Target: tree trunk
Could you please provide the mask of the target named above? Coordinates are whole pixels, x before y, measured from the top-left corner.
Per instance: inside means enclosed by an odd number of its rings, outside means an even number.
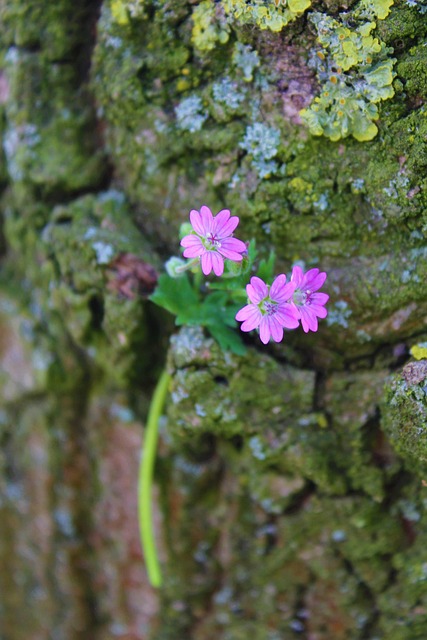
[[[2,225],[0,423],[0,639],[247,640],[413,640],[427,637],[427,286],[427,90],[426,5],[421,1],[362,0],[361,4],[234,1],[85,0],[1,0],[0,98],[3,153],[0,163]],[[278,273],[289,273],[294,262],[328,272],[329,314],[316,333],[287,332],[284,342],[263,347],[255,333],[247,338],[247,355],[226,354],[201,327],[174,328],[171,318],[147,300],[164,259],[179,254],[179,226],[204,203],[215,212],[225,207],[240,217],[239,238],[255,238],[261,255],[276,251]],[[140,547],[135,504],[139,457],[151,394],[164,366],[173,376],[160,434],[154,507],[164,582],[159,592],[149,586]]]

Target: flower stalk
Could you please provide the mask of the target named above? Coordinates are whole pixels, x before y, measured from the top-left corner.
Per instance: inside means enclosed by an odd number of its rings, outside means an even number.
[[[158,428],[159,420],[163,410],[170,380],[170,375],[165,369],[160,377],[154,392],[149,411],[147,421],[138,479],[138,517],[141,539],[141,543],[150,584],[158,589],[162,583],[160,565],[156,549],[152,514],[151,497],[158,436]]]

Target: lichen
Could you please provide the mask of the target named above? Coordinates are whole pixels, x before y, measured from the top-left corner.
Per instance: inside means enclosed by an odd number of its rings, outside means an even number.
[[[217,43],[224,43],[228,41],[230,29],[225,18],[218,7],[209,0],[204,0],[197,5],[193,10],[192,16],[193,22],[192,37],[192,41],[197,49],[201,51],[209,51],[213,49]]]
[[[274,32],[279,32],[290,22],[294,20],[305,12],[311,4],[311,0],[270,0],[266,3],[261,0],[251,0],[249,3],[244,0],[224,0],[223,3],[226,14],[239,23],[246,24],[255,24],[261,29],[268,29]]]
[[[144,16],[145,6],[144,0],[111,0],[111,11],[113,19],[118,25],[125,25],[129,24],[131,18],[140,18]]]
[[[301,111],[301,118],[308,125],[311,132],[316,135],[325,135],[334,141],[351,134],[357,141],[365,141],[373,139],[378,131],[374,122],[379,116],[377,104],[394,96],[392,82],[394,77],[393,66],[396,60],[386,57],[390,51],[383,42],[371,35],[376,23],[363,21],[357,28],[346,27],[347,17],[341,22],[324,14],[314,13],[309,17],[317,30],[317,41],[322,47],[312,59],[312,65],[316,70],[322,89],[320,96],[316,97],[310,107]]]
[[[255,123],[246,129],[245,137],[240,144],[241,148],[247,151],[252,158],[252,164],[261,179],[268,177],[278,171],[279,166],[277,162],[271,159],[277,155],[280,142],[280,133],[278,130],[261,123]]]
[[[178,127],[193,133],[201,129],[208,116],[203,111],[203,106],[201,98],[198,96],[190,96],[180,102],[178,106],[175,109]]]
[[[254,72],[260,65],[260,61],[258,53],[249,45],[245,45],[237,41],[233,50],[232,61],[235,66],[242,71],[245,82],[250,82],[253,80]]]

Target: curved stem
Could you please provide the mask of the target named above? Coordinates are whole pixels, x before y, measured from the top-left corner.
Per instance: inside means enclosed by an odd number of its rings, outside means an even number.
[[[156,386],[151,403],[148,415],[138,480],[138,516],[142,547],[149,581],[153,587],[160,587],[162,582],[160,567],[155,544],[151,503],[151,493],[158,435],[158,423],[164,406],[170,379],[170,375],[164,370]]]

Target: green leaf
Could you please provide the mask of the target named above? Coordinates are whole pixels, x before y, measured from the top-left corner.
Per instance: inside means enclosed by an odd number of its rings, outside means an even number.
[[[253,239],[249,242],[248,251],[248,264],[247,271],[250,270],[256,259],[257,255],[256,243],[255,239]]]
[[[229,304],[229,292],[219,290],[209,293],[202,301],[192,287],[187,274],[180,278],[172,278],[166,274],[162,274],[159,278],[157,288],[151,296],[150,300],[176,316],[176,325],[205,326],[223,350],[229,350],[238,355],[243,355],[246,350],[238,333],[235,318],[237,312],[242,305],[234,304]],[[248,279],[246,275],[242,275],[237,278],[227,281],[226,285],[230,290],[230,283],[234,280]],[[241,288],[241,283],[235,288]]]
[[[162,274],[159,278],[157,287],[150,297],[151,301],[175,315],[182,313],[188,313],[192,306],[197,306],[199,302],[198,297],[191,285],[187,273],[179,278],[172,278],[167,274]]]
[[[271,251],[267,260],[264,259],[260,261],[258,270],[257,275],[267,283],[271,283],[274,274],[275,260],[275,255],[274,251]]]
[[[208,328],[213,337],[219,344],[222,349],[231,351],[237,355],[244,355],[246,352],[246,348],[237,332],[224,325],[217,325],[208,327]]]

